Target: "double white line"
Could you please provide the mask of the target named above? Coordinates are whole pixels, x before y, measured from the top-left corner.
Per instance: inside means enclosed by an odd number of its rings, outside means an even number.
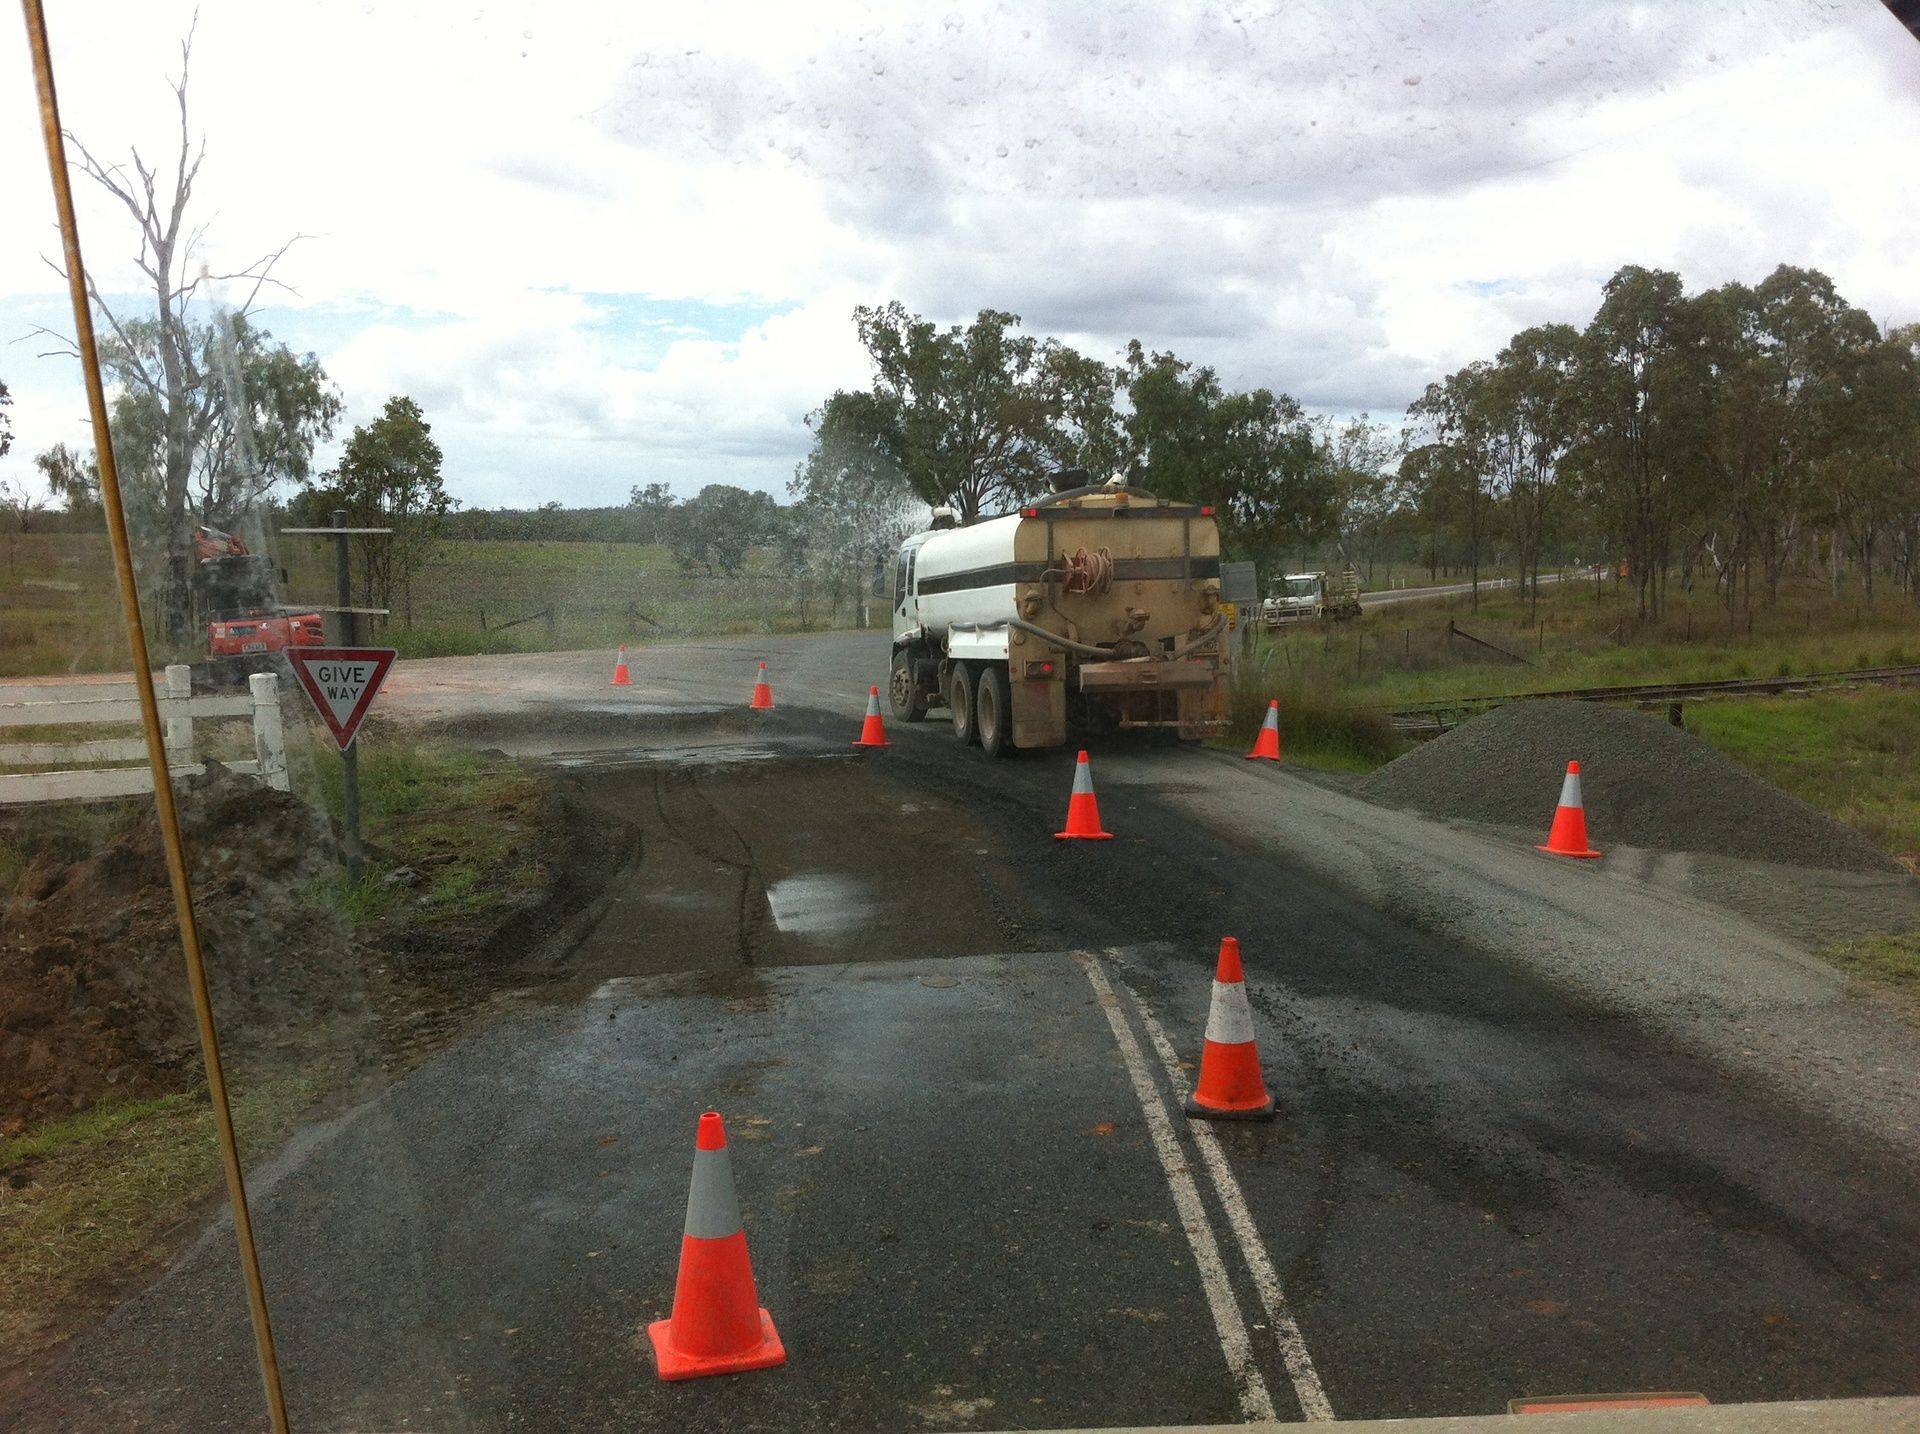
[[[1152,1144],[1167,1181],[1196,1262],[1224,1356],[1246,1419],[1273,1420],[1278,1417],[1268,1387],[1255,1359],[1252,1343],[1216,1239],[1150,1064],[1126,1017],[1113,985],[1097,956],[1081,951],[1073,956],[1087,975],[1112,1030],[1145,1117]],[[1240,1188],[1214,1131],[1205,1122],[1191,1121],[1187,1125],[1227,1219],[1228,1228],[1252,1278],[1304,1417],[1310,1420],[1332,1420],[1333,1413],[1285,1294]],[[1134,991],[1124,986],[1175,1094],[1185,1089],[1178,1058],[1159,1021]]]

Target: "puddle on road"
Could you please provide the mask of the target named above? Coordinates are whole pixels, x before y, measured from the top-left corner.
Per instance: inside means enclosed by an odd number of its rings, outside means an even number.
[[[716,715],[732,709],[715,704],[699,705],[672,702],[614,701],[569,703],[566,710],[573,712],[630,716],[661,716],[690,717]]]
[[[858,878],[836,873],[814,873],[785,878],[766,887],[766,897],[775,926],[784,934],[802,936],[839,936],[867,925],[875,913],[875,904]]]

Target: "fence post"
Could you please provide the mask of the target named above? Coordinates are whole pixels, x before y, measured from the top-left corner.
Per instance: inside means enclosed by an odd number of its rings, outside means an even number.
[[[277,674],[273,672],[254,673],[249,679],[252,707],[252,722],[258,779],[269,787],[283,792],[290,790],[282,718],[277,691]]]
[[[191,668],[185,664],[170,664],[165,669],[165,688],[168,705],[164,742],[169,768],[191,767],[195,759],[193,720],[191,714]]]

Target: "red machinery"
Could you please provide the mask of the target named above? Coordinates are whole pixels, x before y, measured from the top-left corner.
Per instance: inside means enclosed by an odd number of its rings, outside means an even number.
[[[235,536],[203,525],[195,530],[195,594],[198,610],[208,623],[208,647],[210,656],[235,658],[280,651],[292,646],[320,646],[327,642],[322,615],[283,608],[274,598],[274,569],[267,557],[255,555]]]

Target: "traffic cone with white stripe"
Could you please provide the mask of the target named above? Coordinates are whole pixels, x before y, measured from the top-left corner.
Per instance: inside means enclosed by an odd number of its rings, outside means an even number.
[[[879,704],[877,686],[870,686],[869,700],[861,734],[853,744],[858,747],[886,747],[890,745],[886,735]]]
[[[1271,700],[1253,749],[1244,755],[1247,760],[1263,759],[1278,762],[1282,761],[1278,717],[1278,700]]]
[[[1078,755],[1065,830],[1054,834],[1057,839],[1111,840],[1114,836],[1102,828],[1087,750],[1081,749]]]
[[[611,682],[612,686],[631,686],[631,680],[625,646],[621,644]]]
[[[1547,853],[1576,858],[1597,858],[1602,854],[1590,847],[1582,798],[1579,761],[1569,761],[1560,797],[1547,844],[1537,844],[1537,849]]]
[[[1255,1039],[1237,937],[1222,938],[1213,985],[1198,1082],[1184,1109],[1194,1117],[1255,1119],[1273,1116],[1276,1106],[1265,1085]]]
[[[767,664],[762,660],[758,666],[758,677],[752,692],[750,707],[756,710],[771,710],[774,704],[769,683],[766,676]]]
[[[787,1354],[768,1311],[759,1304],[731,1170],[722,1116],[708,1111],[700,1117],[672,1316],[647,1326],[660,1378],[677,1380],[773,1367],[785,1363]]]

